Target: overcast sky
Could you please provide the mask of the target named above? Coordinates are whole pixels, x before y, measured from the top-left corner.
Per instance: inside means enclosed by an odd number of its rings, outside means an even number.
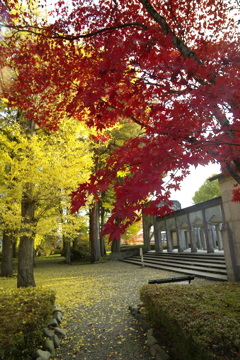
[[[198,166],[195,170],[195,166],[191,168],[191,174],[182,182],[181,189],[180,191],[174,192],[172,193],[171,200],[177,200],[181,203],[181,207],[184,208],[193,205],[192,196],[193,198],[194,194],[205,181],[207,178],[211,177],[212,174],[219,174],[220,172],[220,165],[216,164],[211,164],[213,165],[203,166]]]

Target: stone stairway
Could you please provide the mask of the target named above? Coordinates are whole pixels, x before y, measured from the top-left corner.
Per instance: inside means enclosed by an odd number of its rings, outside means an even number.
[[[194,254],[185,252],[183,253],[169,253],[165,252],[161,253],[149,252],[144,254],[143,259],[144,266],[169,271],[173,271],[178,273],[182,273],[186,275],[192,275],[207,278],[212,280],[227,281],[227,274],[225,261],[224,254],[194,253]],[[142,266],[141,256],[133,256],[131,257],[122,259],[122,261]]]

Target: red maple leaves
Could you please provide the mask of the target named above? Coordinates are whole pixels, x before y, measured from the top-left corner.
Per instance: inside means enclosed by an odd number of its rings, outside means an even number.
[[[70,10],[62,1],[52,12],[51,25],[19,15],[16,22],[8,8],[14,7],[14,1],[8,0],[8,6],[2,6],[3,20],[11,28],[0,48],[5,60],[1,59],[2,66],[7,63],[15,71],[14,82],[10,89],[3,87],[5,97],[9,99],[11,106],[21,108],[27,117],[34,118],[39,125],[53,129],[57,126],[59,117],[67,113],[101,130],[126,118],[142,126],[142,135],[128,141],[109,158],[106,168],[92,176],[87,184],[83,184],[72,195],[74,211],[83,205],[88,195],[93,194],[97,199],[101,191],[106,191],[110,184],[114,185],[116,200],[113,212],[104,232],[113,232],[117,237],[127,225],[136,218],[144,203],[154,195],[157,203],[167,203],[170,189],[178,186],[190,165],[205,164],[212,160],[221,162],[223,166],[238,162],[240,141],[239,114],[239,64],[240,56],[238,43],[239,27],[231,14],[239,11],[221,0],[206,0],[199,2],[181,0],[177,2],[169,1],[162,2],[143,0],[117,1],[101,0],[95,2],[77,1]],[[173,176],[172,183],[164,185],[164,175],[177,169],[182,173],[179,178]],[[130,170],[123,180],[118,181],[117,172],[126,168]],[[166,211],[166,207],[158,208],[157,212]]]

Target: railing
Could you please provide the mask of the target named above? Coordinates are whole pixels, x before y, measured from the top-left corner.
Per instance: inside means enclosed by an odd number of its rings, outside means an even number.
[[[149,279],[148,284],[156,284],[169,283],[176,282],[189,281],[189,285],[191,282],[191,280],[194,280],[194,276],[184,276],[182,277],[178,277],[163,279],[150,280]]]

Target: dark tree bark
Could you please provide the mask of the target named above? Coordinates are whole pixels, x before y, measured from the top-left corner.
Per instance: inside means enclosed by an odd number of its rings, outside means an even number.
[[[15,238],[14,241],[12,245],[13,251],[13,258],[17,258],[17,243]]]
[[[100,246],[101,256],[107,255],[106,254],[105,241],[104,236],[100,236]],[[100,204],[100,220],[101,232],[103,229],[104,223],[104,219],[105,211],[104,207]]]
[[[35,226],[34,214],[34,210],[35,204],[31,197],[31,185],[27,185],[22,198],[21,208],[22,222],[22,226],[21,231],[23,235],[20,237],[20,241],[18,255],[18,268],[17,287],[32,287],[36,286],[34,278],[33,268],[34,260],[34,232],[33,230]],[[30,224],[31,230],[29,227]]]
[[[118,241],[115,237],[114,240],[112,242],[111,246],[111,250],[112,254],[114,252],[120,252],[120,241]]]
[[[12,236],[4,231],[3,234],[2,254],[1,271],[1,276],[4,277],[11,277],[13,274],[13,243]]]
[[[34,269],[33,263],[34,265],[34,241],[33,237],[27,236],[22,236],[20,240],[19,250],[18,255],[18,270],[17,287],[32,287],[36,286],[34,278],[33,267]]]
[[[67,264],[70,264],[71,262],[71,242],[69,238],[65,236],[63,236],[63,249],[62,254],[65,258],[64,262]]]
[[[66,254],[67,246],[67,242],[64,237],[63,235],[63,243],[62,256],[64,256],[65,258]]]
[[[100,244],[99,233],[99,218],[98,207],[98,203],[96,200],[90,210],[90,219],[89,223],[90,227],[90,235],[91,255],[91,262],[95,263],[96,262],[101,258]]]
[[[78,245],[78,238],[74,238],[73,243],[73,245],[72,245],[74,249],[77,249]]]
[[[70,264],[71,262],[71,250],[70,241],[66,240],[64,242],[65,246],[64,244],[65,253],[64,251],[65,257],[65,263]]]
[[[114,252],[120,252],[120,240],[119,240],[115,238],[114,238],[111,245],[111,250],[112,254]],[[119,217],[118,216],[115,220],[115,221],[118,225],[119,221]]]
[[[34,214],[36,203],[33,198],[33,185],[30,181],[24,184],[21,205],[21,214],[22,218],[21,227],[21,234],[19,247],[18,254],[18,266],[17,287],[32,287],[36,286],[34,278],[34,239],[35,235],[36,221],[34,217]],[[25,134],[31,137],[35,134],[35,124],[33,120],[27,120],[24,118],[20,118],[21,127]],[[31,157],[33,156],[30,150],[25,156]]]

